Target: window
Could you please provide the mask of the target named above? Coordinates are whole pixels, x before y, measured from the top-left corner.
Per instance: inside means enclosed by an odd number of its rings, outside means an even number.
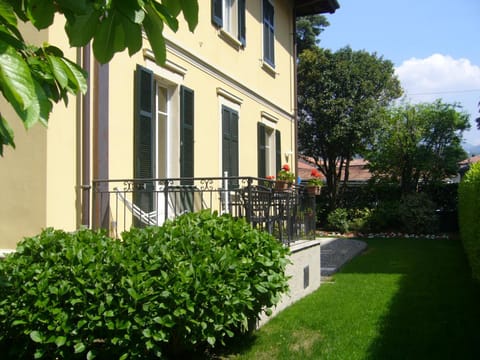
[[[264,49],[263,57],[264,61],[269,65],[273,67],[275,66],[274,55],[275,31],[274,33],[274,9],[273,5],[270,0],[263,0],[263,51]]]
[[[226,171],[228,172],[228,176],[239,176],[239,154],[238,131],[238,118],[239,120],[238,112],[222,104],[221,112],[222,110],[222,174]]]
[[[177,176],[179,170],[180,177],[186,177],[190,178],[194,176],[194,91],[182,86],[178,90],[177,85],[162,78],[156,78],[152,71],[138,65],[135,74],[135,107],[134,130],[134,178],[140,179],[168,178],[172,172]],[[154,211],[158,200],[155,196],[154,191],[160,183],[150,180],[143,183],[140,191],[134,191],[133,198],[134,203],[146,212]],[[180,114],[172,113],[172,109],[177,108],[178,101],[180,101]],[[180,162],[172,165],[172,159],[177,157],[179,153]],[[135,225],[141,227],[141,223],[134,218]],[[180,137],[171,137],[178,132]]]
[[[217,26],[229,34],[232,38],[237,39],[242,46],[246,46],[245,10],[245,0],[212,0],[212,22]]]
[[[281,167],[281,138],[280,131],[269,127],[260,122],[257,125],[257,137],[258,159],[258,177],[264,178],[269,175],[276,175],[279,171]]]

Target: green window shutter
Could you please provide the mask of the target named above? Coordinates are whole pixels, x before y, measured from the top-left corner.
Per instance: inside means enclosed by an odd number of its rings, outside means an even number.
[[[275,66],[274,55],[274,44],[275,40],[274,23],[274,8],[269,0],[263,0],[263,35],[264,61],[273,67]]]
[[[257,125],[257,146],[258,150],[257,154],[258,170],[258,178],[265,178],[267,174],[266,173],[266,132],[265,125],[259,122]]]
[[[193,178],[194,174],[194,91],[181,85],[180,92],[180,176],[183,178]],[[184,185],[189,181],[181,181]]]
[[[225,106],[222,106],[222,172],[228,171],[228,176],[238,176],[239,172],[238,127],[238,113],[235,111]]]
[[[135,76],[136,80],[135,89],[135,103],[134,138],[134,174],[135,178],[151,178],[155,175],[153,174],[154,164],[154,108],[154,84],[153,73],[147,69],[137,65]]]
[[[231,119],[231,145],[230,143],[231,149],[230,153],[231,155],[231,165],[230,170],[231,176],[239,176],[239,152],[238,129],[238,113],[232,110]]]
[[[223,3],[222,5],[223,0],[213,0],[211,1],[212,15],[212,22],[215,26],[222,27],[223,25]]]
[[[134,130],[134,177],[137,179],[149,179],[154,177],[154,166],[155,156],[154,151],[155,147],[154,138],[155,121],[154,100],[154,79],[152,71],[137,65],[135,73],[135,107]],[[133,202],[143,210],[149,212],[153,210],[153,183],[145,183],[145,188],[133,192]],[[134,226],[142,226],[144,225],[133,216],[133,222]]]
[[[246,23],[245,19],[246,9],[245,0],[238,0],[238,38],[242,45],[242,46],[246,46]]]
[[[277,173],[281,170],[282,164],[281,144],[281,134],[279,130],[275,130],[275,144],[276,164],[276,173]]]

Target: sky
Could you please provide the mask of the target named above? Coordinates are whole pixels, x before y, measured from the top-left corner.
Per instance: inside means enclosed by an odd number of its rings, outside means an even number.
[[[340,7],[335,13],[325,15],[330,24],[320,35],[319,46],[334,51],[349,45],[353,50],[365,50],[392,62],[405,93],[407,101],[411,103],[430,102],[439,99],[447,103],[458,103],[470,116],[471,130],[464,133],[465,141],[473,145],[480,145],[480,131],[476,129],[475,118],[480,116],[478,104],[480,100],[480,0],[338,0]]]

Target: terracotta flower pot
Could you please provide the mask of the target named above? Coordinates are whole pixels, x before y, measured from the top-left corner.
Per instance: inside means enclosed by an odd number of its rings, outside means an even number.
[[[306,188],[309,195],[313,196],[318,195],[320,195],[321,191],[321,187],[319,186],[307,186],[307,188]]]
[[[292,184],[291,182],[288,182],[284,180],[277,180],[275,183],[275,190],[282,191],[283,191],[287,190],[291,188]]]

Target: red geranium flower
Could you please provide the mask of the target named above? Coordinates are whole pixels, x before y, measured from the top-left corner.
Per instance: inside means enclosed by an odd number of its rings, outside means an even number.
[[[282,169],[286,171],[290,171],[290,168],[288,164],[284,164],[282,167]]]
[[[316,169],[312,169],[311,174],[312,177],[319,177],[321,176],[320,172]]]

